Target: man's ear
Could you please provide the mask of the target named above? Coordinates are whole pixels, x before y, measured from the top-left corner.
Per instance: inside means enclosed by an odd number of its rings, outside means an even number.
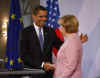
[[[32,20],[35,21],[36,16],[33,14],[32,15]]]
[[[32,14],[32,18],[35,18],[35,16],[36,15]]]

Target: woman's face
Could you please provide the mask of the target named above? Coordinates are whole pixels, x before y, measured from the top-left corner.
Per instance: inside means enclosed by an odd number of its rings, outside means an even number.
[[[65,27],[61,26],[59,28],[61,32],[63,35],[64,37],[66,33],[64,28]]]

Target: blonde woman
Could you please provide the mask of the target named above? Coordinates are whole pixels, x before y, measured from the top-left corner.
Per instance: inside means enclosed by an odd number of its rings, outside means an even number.
[[[82,50],[82,44],[80,40],[80,36],[79,38],[78,33],[79,23],[77,19],[74,15],[66,15],[62,17],[61,17],[58,22],[61,26],[60,30],[61,30],[62,33],[67,39],[63,44],[60,49],[57,56],[57,61],[55,67],[56,67],[55,71],[54,78],[81,78],[81,66]]]
[[[62,17],[61,17],[58,22],[60,25],[60,30],[65,37],[67,38],[64,42],[60,48],[60,50],[58,52],[57,59],[56,63],[52,65],[53,64],[48,64],[48,68],[46,69],[53,70],[55,69],[54,76],[54,78],[82,78],[81,73],[81,66],[82,50],[82,44],[80,40],[80,36],[79,38],[78,33],[79,23],[77,19],[74,15],[66,15]]]

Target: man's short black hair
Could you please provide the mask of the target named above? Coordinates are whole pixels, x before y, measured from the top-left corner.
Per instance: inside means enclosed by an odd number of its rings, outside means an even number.
[[[35,7],[33,11],[33,14],[37,15],[35,14],[37,14],[39,10],[47,11],[48,10],[44,7],[40,5],[36,7]]]

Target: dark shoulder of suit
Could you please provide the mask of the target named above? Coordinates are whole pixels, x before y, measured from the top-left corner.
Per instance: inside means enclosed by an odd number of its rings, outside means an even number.
[[[52,28],[48,27],[48,30],[51,38],[48,39],[52,40],[53,43],[52,46],[58,49],[59,49],[63,42],[60,40],[56,34],[55,30]]]

